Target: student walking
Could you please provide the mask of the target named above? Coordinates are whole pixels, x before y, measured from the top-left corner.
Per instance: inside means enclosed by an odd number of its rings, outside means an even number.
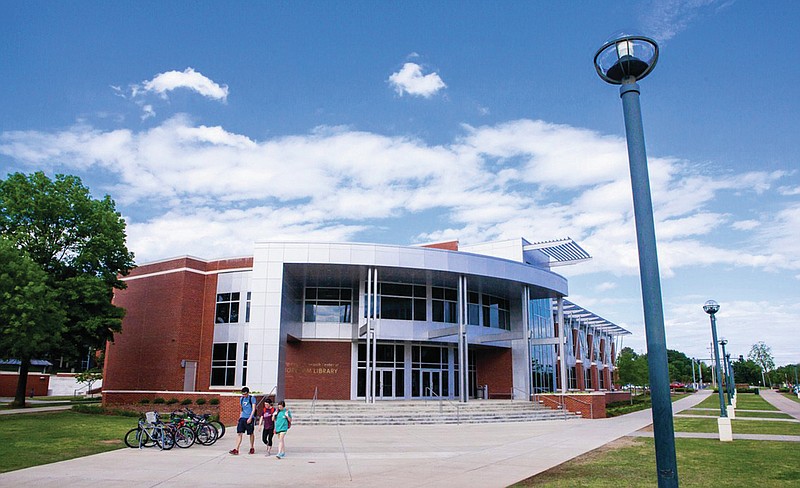
[[[273,401],[268,398],[265,401],[264,409],[261,418],[260,427],[262,430],[262,440],[265,445],[267,445],[267,451],[266,456],[270,456],[273,444],[274,426],[274,415],[277,411],[273,406]]]
[[[240,446],[242,442],[243,434],[248,433],[250,440],[250,446],[249,454],[255,454],[254,444],[255,410],[256,403],[254,397],[250,395],[248,387],[243,387],[241,391],[240,403],[241,411],[237,426],[237,439],[236,447],[228,452],[233,455],[238,455]]]
[[[282,400],[278,403],[277,410],[274,414],[275,432],[278,436],[279,441],[278,444],[278,453],[276,456],[277,459],[282,459],[285,455],[285,437],[288,430],[291,426],[292,416],[291,411],[286,408],[285,401]]]

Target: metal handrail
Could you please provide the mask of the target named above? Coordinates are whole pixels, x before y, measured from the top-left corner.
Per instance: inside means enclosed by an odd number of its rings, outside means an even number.
[[[522,392],[520,393],[526,394],[526,391],[516,387],[512,387],[511,390],[510,395],[510,399],[513,403],[514,397],[514,392],[517,391]],[[532,401],[533,395],[534,394],[530,394],[529,399],[526,401]],[[488,391],[487,393],[487,400],[488,398]]]
[[[556,402],[556,404],[564,410],[565,418],[567,409],[565,400],[567,396],[572,400],[590,407],[590,418],[594,419],[593,414],[593,404],[576,398],[576,395],[568,395],[562,394],[552,393],[545,397],[541,397],[545,400],[550,400]],[[561,400],[559,403],[549,397],[555,395],[557,395]],[[539,398],[540,395],[536,394],[534,398]]]
[[[457,415],[457,424],[461,425],[460,424],[460,405],[452,402],[451,400],[443,398],[430,387],[425,387],[424,392],[428,393],[432,396],[438,397],[439,402],[439,413],[443,415],[443,401],[447,401],[451,405],[455,407]]]
[[[312,399],[311,408],[311,415],[314,415],[316,403],[318,399],[318,388],[319,387],[315,386],[314,394]]]

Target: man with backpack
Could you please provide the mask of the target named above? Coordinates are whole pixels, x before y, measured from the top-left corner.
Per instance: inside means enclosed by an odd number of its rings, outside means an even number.
[[[249,435],[250,441],[250,446],[249,454],[255,454],[255,450],[254,446],[255,438],[254,434],[256,405],[255,398],[249,394],[250,390],[246,386],[242,388],[240,400],[241,411],[237,426],[237,434],[238,440],[235,448],[228,452],[233,455],[238,455],[243,436],[245,432]]]

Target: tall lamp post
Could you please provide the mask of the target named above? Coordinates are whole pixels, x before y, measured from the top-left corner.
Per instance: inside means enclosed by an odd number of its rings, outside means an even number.
[[[730,375],[730,368],[728,360],[729,356],[726,352],[726,346],[728,342],[723,336],[719,342],[722,348],[722,355],[724,368],[725,388],[725,392],[727,396],[727,405],[731,405]]]
[[[703,310],[710,315],[716,376],[717,381],[720,409],[720,416],[718,419],[718,426],[720,441],[733,441],[730,419],[728,418],[722,388],[722,380],[719,350],[717,336],[715,314],[719,311],[720,307],[716,301],[712,300],[708,300],[703,306]]]
[[[652,204],[639,96],[640,90],[637,81],[647,76],[654,68],[658,59],[659,48],[655,41],[647,37],[622,35],[604,44],[595,54],[594,63],[598,75],[606,82],[620,86],[620,95],[622,100],[630,168],[641,280],[651,393],[658,487],[678,487],[678,478],[667,359],[662,300]]]

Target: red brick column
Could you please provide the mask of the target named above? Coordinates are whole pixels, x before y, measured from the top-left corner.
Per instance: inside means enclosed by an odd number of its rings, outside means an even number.
[[[584,376],[584,367],[582,361],[578,360],[577,359],[575,367],[576,383],[577,389],[584,392],[586,388]]]

